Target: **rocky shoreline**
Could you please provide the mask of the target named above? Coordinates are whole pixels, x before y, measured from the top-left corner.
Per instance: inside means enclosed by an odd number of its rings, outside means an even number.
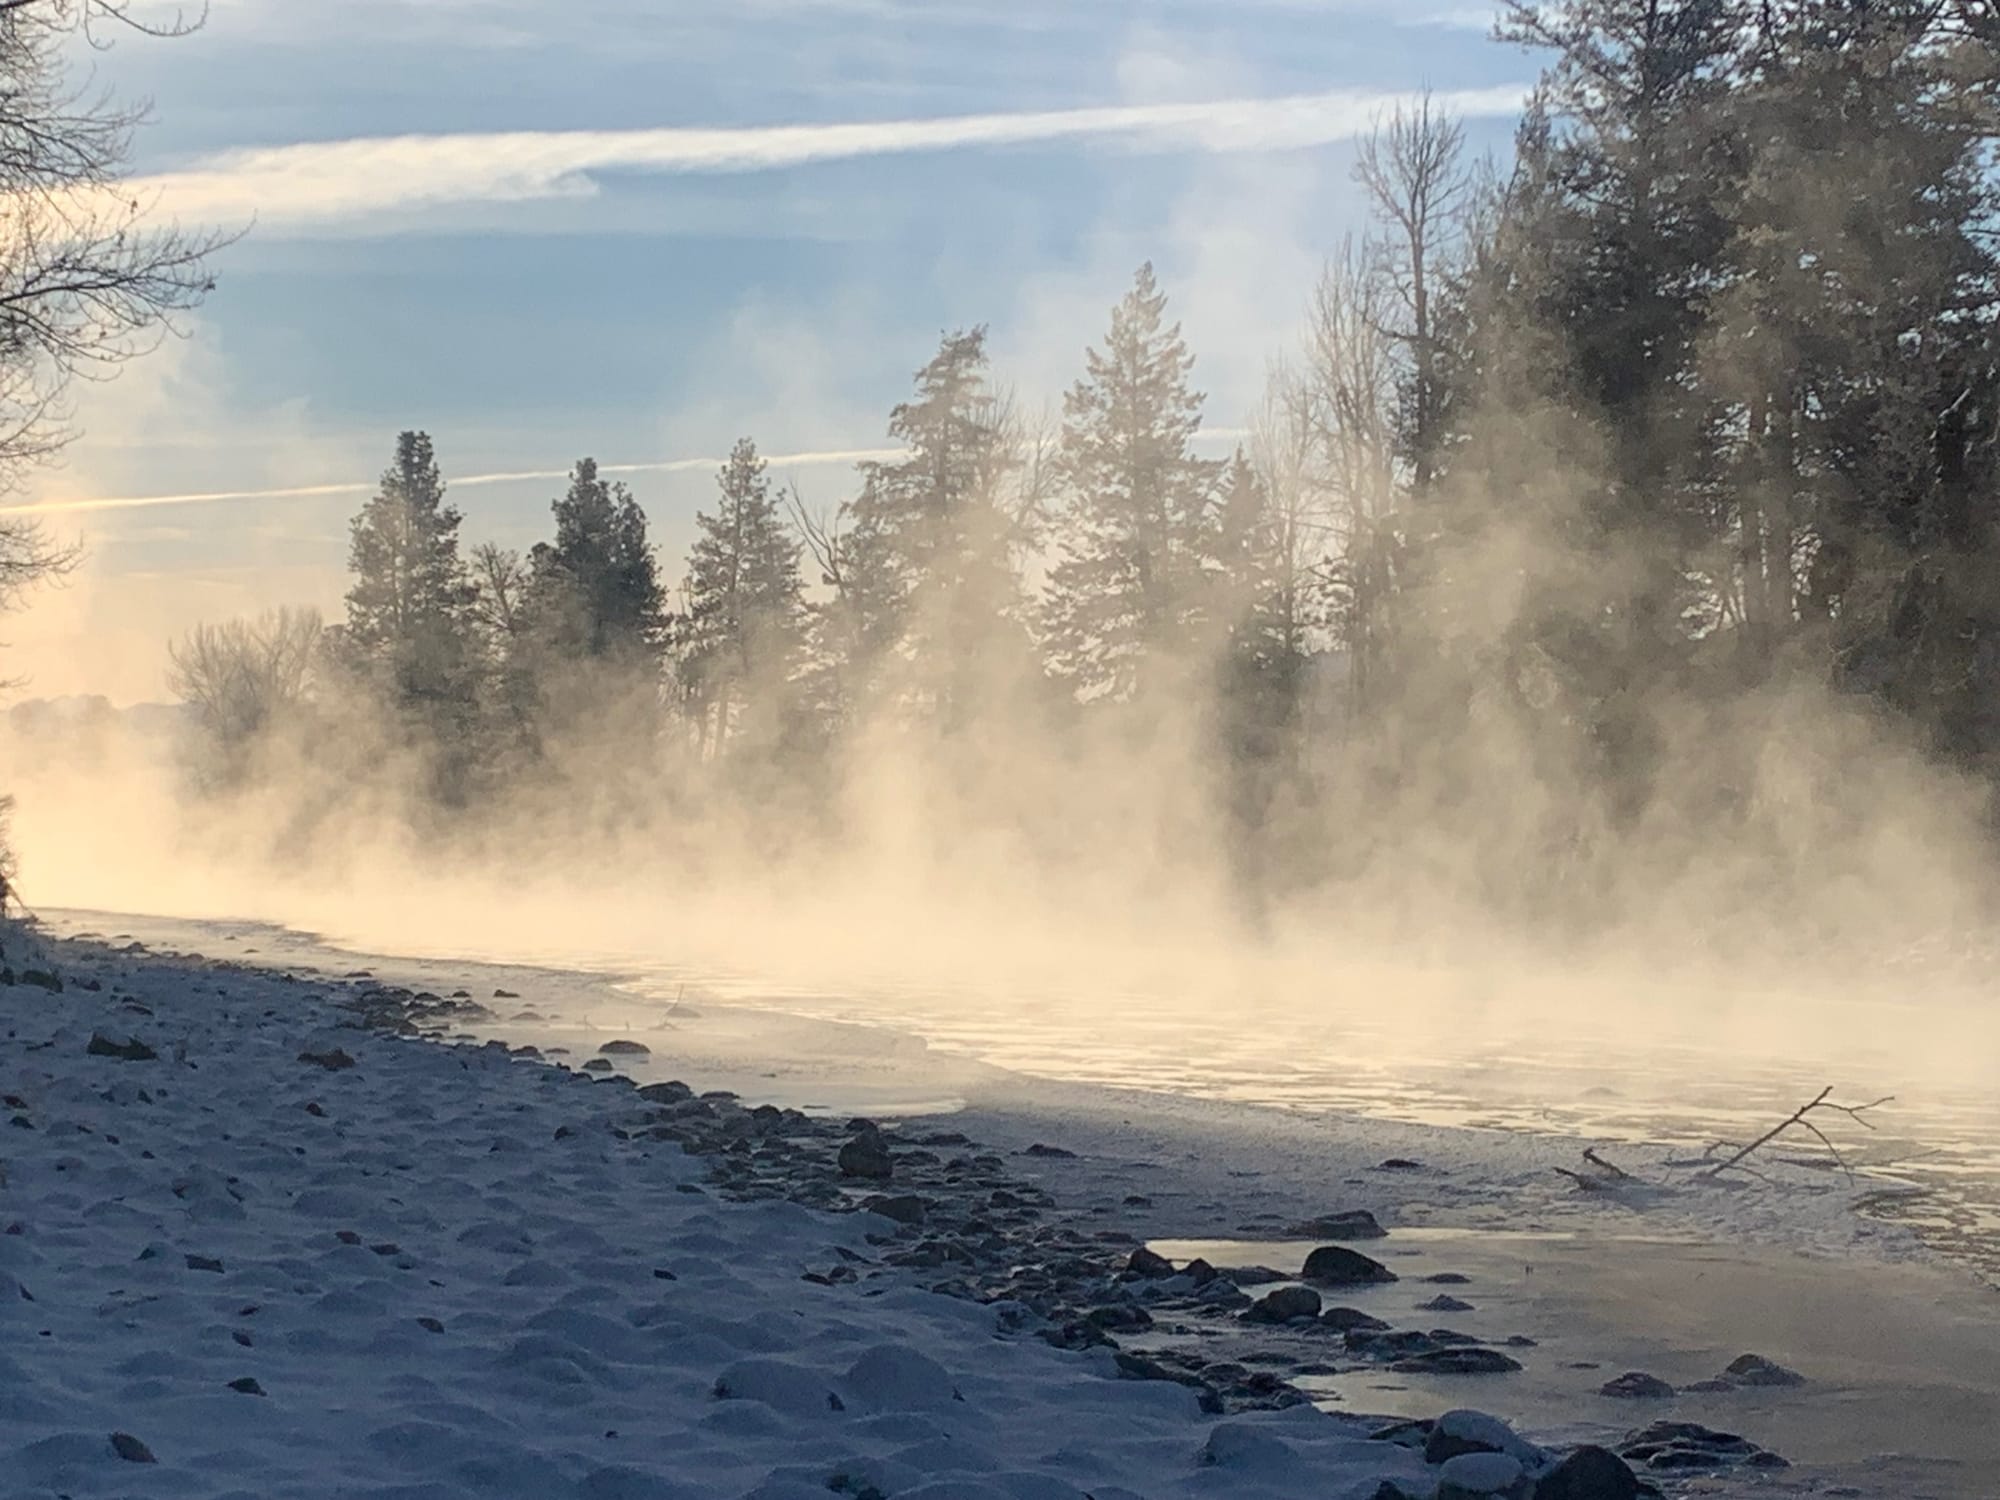
[[[853,1254],[804,1278],[833,1285],[904,1272],[932,1292],[1000,1308],[1000,1328],[1068,1350],[1108,1350],[1120,1377],[1189,1386],[1209,1415],[1281,1409],[1316,1399],[1290,1377],[1368,1368],[1423,1375],[1498,1376],[1515,1372],[1535,1340],[1516,1334],[1496,1345],[1448,1328],[1402,1329],[1332,1299],[1341,1291],[1393,1283],[1398,1275],[1352,1245],[1389,1236],[1367,1210],[1339,1210],[1279,1228],[1276,1238],[1325,1240],[1295,1273],[1263,1266],[1219,1270],[1200,1258],[1177,1266],[1120,1230],[1084,1230],[1051,1194],[957,1131],[817,1117],[672,1080],[637,1086],[616,1071],[617,1059],[651,1056],[645,1043],[614,1038],[577,1066],[578,1075],[633,1091],[634,1114],[614,1129],[702,1157],[716,1191],[732,1201],[783,1200],[826,1211],[866,1213],[887,1223],[866,1237],[880,1248],[879,1266]],[[1630,1500],[1687,1475],[1788,1468],[1787,1460],[1738,1435],[1689,1422],[1657,1421],[1635,1428],[1614,1450],[1589,1444],[1560,1454],[1527,1443],[1496,1418],[1462,1408],[1432,1420],[1383,1422],[1377,1439],[1417,1450],[1438,1470],[1437,1500],[1518,1495],[1534,1500]],[[366,1027],[396,1035],[472,1043],[459,1026],[498,1020],[495,1009],[463,990],[448,996],[375,983],[359,971],[344,982],[362,987],[338,1004]],[[1803,1378],[1756,1355],[1745,1355],[1707,1386],[1803,1384]],[[1642,1401],[1672,1397],[1675,1389],[1641,1371],[1606,1381],[1603,1393]],[[1072,1155],[1060,1145],[1034,1143],[1019,1154],[1048,1162]],[[555,1061],[537,1047],[482,1044],[531,1061]],[[1470,1306],[1442,1291],[1427,1306],[1443,1315]],[[1442,1287],[1465,1283],[1463,1276],[1441,1271],[1423,1279]],[[1417,1171],[1414,1161],[1388,1159],[1382,1172]],[[1386,1480],[1378,1500],[1401,1500],[1407,1493]],[[1219,1341],[1236,1347],[1220,1358],[1203,1350]],[[495,1002],[521,997],[500,989]]]
[[[328,1008],[330,1020],[300,1044],[293,1061],[308,1077],[354,1070],[365,1036],[451,1046],[513,1070],[547,1068],[589,1094],[552,1133],[552,1145],[596,1130],[636,1147],[672,1146],[704,1164],[701,1182],[678,1190],[736,1203],[783,1203],[856,1218],[863,1233],[799,1273],[802,1282],[872,1295],[910,1285],[991,1311],[997,1335],[1080,1352],[1108,1376],[1191,1391],[1202,1414],[1221,1419],[1327,1402],[1300,1382],[1357,1369],[1456,1378],[1473,1392],[1547,1354],[1523,1334],[1492,1342],[1442,1326],[1398,1328],[1356,1304],[1399,1274],[1356,1246],[1394,1237],[1366,1211],[1342,1208],[1242,1231],[1278,1242],[1317,1242],[1298,1268],[1170,1260],[1120,1229],[1092,1228],[1034,1176],[1072,1155],[1061,1143],[1033,1142],[1010,1158],[983,1149],[962,1133],[911,1122],[824,1118],[674,1081],[637,1084],[617,1068],[652,1055],[645,1043],[614,1037],[585,1059],[474,1037],[464,1028],[533,1013],[513,991],[434,993],[378,983],[367,970],[310,979],[194,954],[151,955],[142,944],[76,940],[59,946],[54,961],[73,987],[99,997],[119,1023],[93,1026],[86,1051],[109,1066],[160,1061],[159,1019],[143,997],[151,962],[257,980]],[[1671,1492],[1688,1477],[1767,1472],[1785,1463],[1745,1438],[1680,1421],[1638,1425],[1619,1443],[1552,1449],[1529,1443],[1496,1418],[1462,1407],[1423,1421],[1364,1420],[1363,1441],[1420,1458],[1424,1479],[1384,1478],[1371,1500],[1621,1500]],[[1421,1309],[1442,1319],[1471,1306],[1451,1290],[1468,1279],[1440,1270],[1417,1278],[1440,1289]],[[1720,1379],[1767,1387],[1799,1379],[1770,1362],[1748,1355]],[[1671,1394],[1637,1371],[1607,1383],[1606,1392],[1645,1400]],[[39,1128],[26,1099],[8,1098],[17,1129]],[[38,990],[60,995],[64,979],[52,970]],[[1418,1164],[1391,1158],[1378,1170],[1410,1173]],[[308,1097],[303,1112],[326,1119],[326,1105]],[[396,1262],[401,1247],[387,1242],[372,1249]],[[1151,1207],[1136,1193],[1123,1206]],[[1237,1428],[1221,1425],[1210,1446]]]

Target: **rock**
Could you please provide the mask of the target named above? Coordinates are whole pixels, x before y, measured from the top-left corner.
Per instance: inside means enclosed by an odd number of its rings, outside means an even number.
[[[1277,1289],[1265,1295],[1241,1315],[1246,1322],[1276,1324],[1285,1323],[1297,1318],[1317,1318],[1321,1307],[1321,1298],[1317,1292],[1305,1287],[1291,1286]]]
[[[855,1136],[841,1147],[837,1156],[837,1164],[842,1176],[881,1181],[889,1180],[893,1174],[893,1164],[889,1150],[879,1134],[866,1132]]]
[[[1394,1361],[1388,1368],[1398,1373],[1419,1374],[1481,1375],[1518,1372],[1523,1368],[1517,1361],[1495,1349],[1470,1345],[1449,1347],[1428,1351]]]
[[[1033,1143],[1022,1153],[1030,1157],[1047,1159],[1076,1160],[1076,1153],[1067,1149],[1040,1143]]]
[[[1368,1210],[1356,1210],[1327,1214],[1293,1226],[1287,1233],[1295,1239],[1354,1240],[1371,1240],[1387,1237],[1387,1232]]]
[[[86,1048],[88,1055],[107,1057],[130,1061],[156,1060],[158,1055],[153,1048],[134,1037],[112,1038],[94,1030]]]
[[[441,1334],[444,1330],[444,1325],[440,1320],[432,1316],[420,1316],[416,1320],[419,1326],[434,1334]]]
[[[1354,1331],[1367,1333],[1387,1331],[1390,1327],[1387,1322],[1352,1308],[1335,1306],[1324,1311],[1321,1316],[1321,1323],[1335,1331],[1344,1333]]]
[[[1108,1332],[1141,1332],[1153,1326],[1153,1319],[1144,1309],[1135,1305],[1119,1303],[1093,1308],[1086,1316],[1088,1322]]]
[[[643,1057],[651,1055],[650,1048],[644,1044],[633,1040],[623,1039],[614,1039],[603,1044],[598,1050],[601,1056],[628,1056]]]
[[[220,1274],[224,1272],[224,1263],[219,1259],[190,1253],[184,1256],[186,1267],[190,1270]]]
[[[1644,1372],[1633,1371],[1623,1374],[1603,1384],[1600,1388],[1600,1394],[1611,1398],[1644,1400],[1673,1398],[1677,1393],[1675,1387],[1665,1381]]]
[[[119,1458],[131,1463],[154,1464],[159,1461],[145,1443],[129,1433],[113,1432],[109,1439],[111,1447]]]
[[[1487,1497],[1505,1495],[1521,1482],[1525,1472],[1520,1461],[1507,1454],[1496,1452],[1467,1453],[1451,1459],[1440,1468],[1437,1500],[1483,1500]]]
[[[1441,1312],[1465,1312],[1474,1310],[1472,1304],[1447,1294],[1440,1294],[1424,1302],[1417,1304],[1418,1310]]]
[[[228,1388],[239,1393],[261,1397],[267,1394],[258,1381],[251,1377],[243,1377],[228,1382]]]
[[[601,1057],[594,1057],[582,1063],[582,1071],[596,1073],[608,1073],[612,1071],[613,1065],[608,1059]]]
[[[861,1206],[864,1211],[871,1212],[901,1224],[913,1226],[920,1225],[925,1221],[927,1210],[926,1200],[916,1195],[898,1195],[894,1196],[874,1195],[864,1200]]]
[[[1176,1274],[1172,1263],[1164,1257],[1143,1246],[1133,1251],[1126,1268],[1128,1274],[1147,1279],[1165,1279]]]
[[[343,1049],[334,1046],[318,1050],[309,1048],[300,1052],[297,1061],[318,1066],[330,1072],[350,1069],[356,1066],[356,1060]]]
[[[1293,1281],[1295,1277],[1267,1266],[1245,1266],[1233,1268],[1229,1273],[1230,1280],[1242,1287],[1247,1287]]]
[[[500,999],[517,999],[521,997],[517,993],[504,988],[496,988],[493,992],[493,998]]]
[[[1426,1448],[1429,1436],[1436,1424],[1432,1419],[1421,1419],[1395,1423],[1370,1433],[1366,1441],[1393,1444],[1408,1449],[1420,1451]]]
[[[1424,1445],[1425,1462],[1436,1465],[1469,1453],[1504,1453],[1524,1463],[1536,1457],[1535,1451],[1499,1419],[1477,1411],[1461,1409],[1447,1412],[1436,1421]]]
[[[1640,1482],[1628,1464],[1617,1455],[1602,1447],[1586,1446],[1574,1450],[1538,1480],[1532,1492],[1533,1500],[1636,1500],[1642,1493]]]
[[[1307,1256],[1301,1278],[1316,1285],[1333,1286],[1392,1283],[1399,1279],[1387,1267],[1367,1256],[1342,1246],[1330,1245],[1317,1248]]]
[[[1454,1272],[1443,1272],[1426,1276],[1420,1279],[1426,1284],[1441,1285],[1465,1285],[1470,1283],[1471,1278],[1463,1274]]]
[[[1669,1420],[1656,1422],[1627,1438],[1618,1450],[1626,1461],[1666,1473],[1714,1470],[1755,1459],[1763,1450],[1738,1435],[1714,1430],[1693,1423]]]
[[[1723,1378],[1738,1385],[1752,1387],[1798,1387],[1808,1383],[1802,1375],[1756,1354],[1746,1354],[1731,1362],[1724,1372]]]
[[[1389,1158],[1378,1165],[1375,1170],[1387,1172],[1414,1172],[1423,1170],[1422,1164],[1414,1160],[1402,1158]]]
[[[685,1083],[678,1081],[667,1081],[642,1086],[637,1091],[637,1097],[650,1103],[663,1104],[674,1104],[687,1102],[695,1097],[694,1091]]]

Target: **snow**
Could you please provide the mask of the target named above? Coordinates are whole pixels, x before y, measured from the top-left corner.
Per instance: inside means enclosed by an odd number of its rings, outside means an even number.
[[[269,929],[238,929],[226,941],[308,977],[296,985],[242,967],[137,955],[104,961],[104,991],[0,990],[0,1090],[35,1129],[0,1127],[0,1240],[0,1500],[20,1495],[769,1496],[883,1495],[1373,1497],[1384,1477],[1429,1497],[1439,1474],[1406,1449],[1361,1440],[1377,1423],[1312,1412],[1206,1418],[1182,1387],[1115,1380],[1112,1360],[997,1335],[996,1310],[933,1295],[872,1266],[857,1286],[803,1283],[898,1229],[877,1216],[718,1201],[677,1147],[614,1138],[629,1091],[475,1047],[445,1048],[343,1029],[326,999],[349,970],[424,989],[518,990],[547,1023],[509,1021],[487,1030],[590,1057],[608,1036],[645,1037],[653,1054],[617,1060],[637,1080],[676,1077],[783,1104],[888,1116],[964,1106],[949,1122],[1060,1198],[1077,1224],[1149,1237],[1178,1261],[1251,1227],[1241,1261],[1297,1266],[1310,1244],[1287,1245],[1272,1226],[1366,1206],[1392,1231],[1371,1249],[1403,1273],[1395,1315],[1437,1294],[1423,1272],[1473,1272],[1473,1332],[1542,1338],[1527,1372],[1493,1384],[1330,1382],[1353,1409],[1422,1417],[1475,1398],[1544,1444],[1607,1440],[1632,1420],[1593,1394],[1607,1373],[1631,1367],[1696,1381],[1752,1346],[1808,1374],[1806,1390],[1714,1396],[1688,1413],[1808,1460],[1794,1483],[1845,1483],[1855,1495],[1986,1497],[2000,1452],[1985,1416],[2000,1395],[1991,1303],[1917,1264],[1912,1236],[1857,1218],[1839,1175],[1774,1162],[1763,1180],[1707,1187],[1673,1164],[1672,1148],[1617,1147],[1616,1157],[1655,1186],[1628,1194],[1579,1194],[1549,1169],[1577,1163],[1581,1140],[1293,1111],[1024,1077],[878,1030],[700,999],[653,1021],[634,995],[598,975],[364,958]],[[137,1063],[86,1054],[92,1031],[149,1042],[159,1058]],[[111,1433],[138,1438],[158,1464],[115,1458]],[[298,1060],[335,1046],[358,1064],[332,1073]],[[1386,1157],[1418,1159],[1421,1171],[1377,1171]],[[175,933],[215,952],[224,932]]]
[[[1216,1420],[1183,1387],[1111,1379],[1109,1360],[998,1336],[995,1310],[922,1292],[890,1275],[827,1287],[800,1278],[849,1254],[873,1259],[873,1215],[825,1215],[781,1202],[724,1204],[702,1189],[703,1166],[674,1147],[613,1136],[631,1092],[502,1053],[334,1031],[357,1066],[334,1072],[299,1060],[336,1022],[324,990],[263,975],[130,960],[99,965],[102,991],[68,991],[1,990],[0,1093],[9,1098],[0,1232],[0,1495],[346,1497],[646,1500],[853,1495],[1009,1500],[1370,1495],[1385,1476],[1428,1487],[1421,1458],[1310,1408]],[[143,1062],[88,1054],[93,1030],[135,1034],[160,1054]]]

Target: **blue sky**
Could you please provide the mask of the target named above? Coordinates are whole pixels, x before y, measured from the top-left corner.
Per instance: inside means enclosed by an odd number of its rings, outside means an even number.
[[[1502,149],[1535,60],[1488,41],[1489,7],[1445,0],[746,0],[214,0],[206,28],[177,43],[126,40],[91,61],[102,83],[155,102],[133,165],[166,210],[250,232],[221,257],[219,290],[182,338],[81,401],[78,446],[24,498],[45,505],[340,485],[377,474],[403,426],[430,430],[449,477],[560,470],[586,452],[611,465],[719,457],[744,432],[773,454],[839,454],[881,446],[884,417],[946,327],[989,323],[999,372],[1030,409],[1057,399],[1140,260],[1153,259],[1194,344],[1214,426],[1240,427],[1294,331],[1319,262],[1358,221],[1351,137],[1396,95],[1427,87],[1462,101],[1476,146]],[[293,601],[336,604],[354,493],[56,511],[50,523],[88,543],[84,574],[9,624],[10,671],[29,674],[28,692],[104,691],[122,702],[159,696],[165,640],[196,621]],[[531,544],[560,483],[530,480],[461,486],[467,539]],[[712,477],[699,466],[631,475],[674,574]],[[828,459],[783,465],[812,499],[833,502],[850,487],[852,462]]]

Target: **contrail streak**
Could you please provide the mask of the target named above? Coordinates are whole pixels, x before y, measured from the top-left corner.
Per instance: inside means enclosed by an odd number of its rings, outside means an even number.
[[[156,495],[49,500],[0,507],[0,516],[54,515],[228,502],[318,498],[372,493],[377,483],[355,481],[311,485]],[[773,468],[833,466],[873,461],[890,462],[907,455],[900,449],[865,449],[766,455],[766,462]],[[598,465],[601,475],[689,472],[721,468],[728,460],[717,458],[689,458],[642,463]],[[449,478],[448,484],[453,489],[525,482],[568,480],[570,469],[503,472]]]
[[[254,217],[264,227],[350,224],[371,214],[454,205],[519,202],[588,196],[598,191],[598,174],[705,175],[752,173],[867,158],[1095,140],[1145,150],[1221,153],[1296,150],[1352,139],[1413,94],[1351,89],[1324,93],[863,122],[724,128],[686,127],[444,134],[362,138],[232,150],[201,159],[184,170],[144,177],[122,188],[190,219],[227,222]],[[1432,102],[1461,118],[1509,117],[1520,112],[1529,90],[1514,85],[1442,94]]]

